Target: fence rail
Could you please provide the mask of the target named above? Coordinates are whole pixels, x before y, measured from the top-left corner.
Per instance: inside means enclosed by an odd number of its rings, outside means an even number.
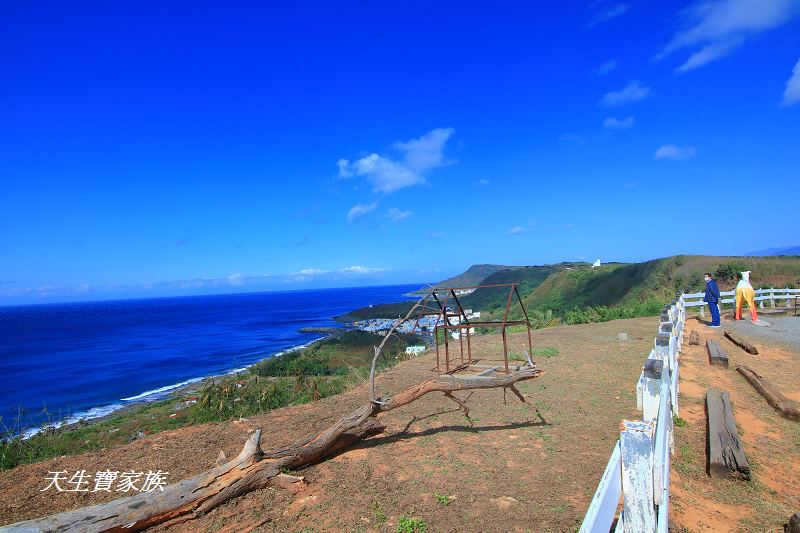
[[[637,408],[643,412],[642,421],[622,421],[620,435],[580,528],[581,533],[608,533],[616,520],[615,532],[627,531],[667,533],[670,495],[670,470],[671,456],[674,451],[674,418],[679,416],[680,359],[687,308],[698,307],[703,310],[706,303],[702,301],[705,293],[681,294],[661,310],[659,327],[654,346],[645,362],[637,387]],[[757,289],[755,299],[762,307],[767,300],[772,308],[784,299],[787,307],[800,296],[800,289],[778,288]],[[735,291],[721,292],[721,303],[735,303]],[[620,500],[622,500],[622,510],[617,517]]]
[[[637,407],[643,412],[642,421],[622,421],[620,435],[580,528],[581,533],[608,533],[616,520],[615,532],[627,531],[667,533],[670,495],[670,471],[671,455],[674,450],[673,421],[679,414],[679,390],[680,358],[686,314],[687,298],[703,297],[701,293],[679,296],[661,311],[660,323],[653,347],[645,363],[637,385]],[[622,499],[622,512],[616,512]]]
[[[771,307],[775,307],[776,303],[786,299],[786,306],[791,305],[787,302],[796,298],[800,298],[800,289],[780,288],[755,289],[755,295],[754,300],[761,303],[759,304],[763,309],[763,303],[769,300]],[[702,307],[707,304],[703,301],[704,292],[683,294],[684,302],[685,307]],[[720,291],[720,304],[735,303],[735,291]]]

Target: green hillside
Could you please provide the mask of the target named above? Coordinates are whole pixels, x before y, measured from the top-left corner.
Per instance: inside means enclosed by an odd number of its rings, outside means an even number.
[[[736,273],[742,270],[752,270],[751,281],[756,288],[772,286],[780,287],[800,285],[800,257],[737,257],[685,256],[681,255],[639,263],[605,265],[597,268],[577,267],[571,270],[558,270],[533,290],[522,296],[527,308],[540,310],[551,309],[557,315],[563,316],[569,310],[592,306],[619,307],[623,306],[637,310],[634,314],[653,314],[679,292],[696,292],[704,290],[703,273],[708,272],[715,273],[722,290],[731,290],[736,284]]]
[[[561,265],[546,265],[544,266],[514,267],[497,271],[483,279],[479,284],[484,285],[517,283],[520,296],[530,293],[547,279],[553,273],[565,267]],[[475,310],[485,310],[505,308],[509,291],[507,287],[498,287],[478,290],[460,299],[463,306]]]
[[[704,290],[703,272],[714,272],[723,291],[735,287],[737,271],[752,270],[751,281],[755,287],[800,287],[800,257],[730,257],[681,255],[637,263],[603,265],[594,269],[588,263],[564,263],[553,265],[522,267],[497,267],[478,284],[518,283],[520,294],[528,311],[552,310],[556,316],[566,317],[571,321],[581,321],[580,313],[567,316],[570,311],[591,309],[590,314],[613,318],[654,314],[678,292]],[[484,318],[498,318],[505,307],[508,293],[506,289],[495,288],[476,291],[461,298],[463,306],[484,313]],[[358,309],[339,319],[352,320],[381,317],[397,317],[411,308],[412,301]],[[476,265],[469,279],[474,279],[478,267],[491,270],[492,265]],[[519,306],[512,306],[511,317],[521,317]],[[458,276],[437,284],[437,286],[448,286],[451,280],[459,280]],[[608,308],[617,310],[609,313]]]

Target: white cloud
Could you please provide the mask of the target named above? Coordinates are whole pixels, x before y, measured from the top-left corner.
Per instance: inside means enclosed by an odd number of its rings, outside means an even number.
[[[624,14],[629,10],[630,6],[627,4],[619,2],[612,3],[606,2],[595,2],[589,6],[593,12],[591,16],[590,20],[587,24],[587,28],[591,28],[599,24],[610,21]]]
[[[603,76],[608,74],[617,68],[618,64],[618,60],[614,59],[606,62],[601,65],[597,70],[597,76]]]
[[[696,153],[696,149],[691,146],[682,146],[682,147],[672,144],[662,146],[656,151],[655,156],[656,159],[661,159],[684,160],[693,157]]]
[[[339,177],[344,178],[348,178],[353,176],[352,172],[348,168],[350,162],[346,159],[342,158],[337,161],[337,165],[339,170]]]
[[[791,77],[788,81],[783,96],[782,105],[790,105],[800,103],[800,58],[793,68],[793,72]]]
[[[387,211],[386,216],[391,221],[396,223],[406,219],[407,218],[412,215],[412,211],[408,210],[401,210],[397,208],[392,208]]]
[[[326,274],[330,272],[330,270],[313,268],[304,268],[296,273],[305,276],[314,276]]]
[[[285,283],[296,282],[301,283],[301,282],[325,280],[335,280],[344,277],[365,276],[382,274],[387,271],[381,268],[361,266],[360,264],[342,268],[334,270],[315,268],[305,268],[287,275],[281,280]]]
[[[360,218],[374,210],[378,207],[378,203],[376,202],[371,204],[357,204],[352,207],[349,211],[347,217],[347,222],[352,222]]]
[[[606,118],[603,123],[603,126],[608,129],[615,130],[619,130],[628,129],[632,127],[635,122],[635,118],[631,116],[621,120],[617,119],[613,117]]]
[[[340,159],[337,163],[340,178],[350,178],[354,176],[364,177],[370,184],[374,193],[389,194],[404,188],[427,183],[425,176],[431,170],[450,164],[444,155],[447,142],[454,133],[454,128],[436,128],[418,138],[403,142],[396,142],[391,146],[402,155],[400,161],[374,153],[352,162],[346,159]]]
[[[526,233],[530,230],[529,229],[521,226],[515,226],[508,230],[507,234],[512,236]]]
[[[613,91],[608,93],[600,100],[599,104],[605,107],[615,107],[639,101],[648,97],[651,93],[651,89],[647,86],[641,85],[636,81],[632,81],[625,87],[618,91]]]
[[[360,275],[366,275],[377,274],[385,272],[385,270],[381,268],[368,267],[357,265],[347,267],[339,270],[339,272],[343,274]]]
[[[693,51],[687,60],[677,68],[678,73],[692,70],[729,54],[744,44],[749,38],[785,23],[798,12],[798,3],[794,0],[701,0],[679,13],[684,28],[679,30],[656,56],[657,60],[685,48]]]
[[[480,186],[487,186],[491,183],[490,180],[483,178],[478,180],[473,184]]]
[[[442,238],[446,236],[446,233],[442,232],[432,232],[429,237],[432,239],[437,239]]]
[[[436,128],[417,139],[413,139],[406,142],[396,142],[393,147],[403,153],[405,166],[416,172],[423,173],[429,170],[440,167],[448,164],[444,157],[444,151],[447,142],[454,132],[454,128]]]

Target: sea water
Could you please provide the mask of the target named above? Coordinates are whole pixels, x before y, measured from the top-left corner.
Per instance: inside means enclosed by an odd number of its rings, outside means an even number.
[[[163,398],[175,389],[210,376],[234,372],[260,360],[313,341],[323,335],[297,332],[300,327],[328,327],[338,325],[331,318],[362,306],[400,301],[422,285],[387,286],[202,296],[0,307],[0,430],[33,433],[37,427],[52,421],[70,422],[104,416],[129,404]]]

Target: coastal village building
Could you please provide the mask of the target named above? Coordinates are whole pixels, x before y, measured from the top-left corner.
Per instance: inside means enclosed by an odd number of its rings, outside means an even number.
[[[422,345],[413,345],[415,346],[410,346],[406,347],[405,352],[406,355],[416,356],[422,353],[426,350],[426,346]]]

